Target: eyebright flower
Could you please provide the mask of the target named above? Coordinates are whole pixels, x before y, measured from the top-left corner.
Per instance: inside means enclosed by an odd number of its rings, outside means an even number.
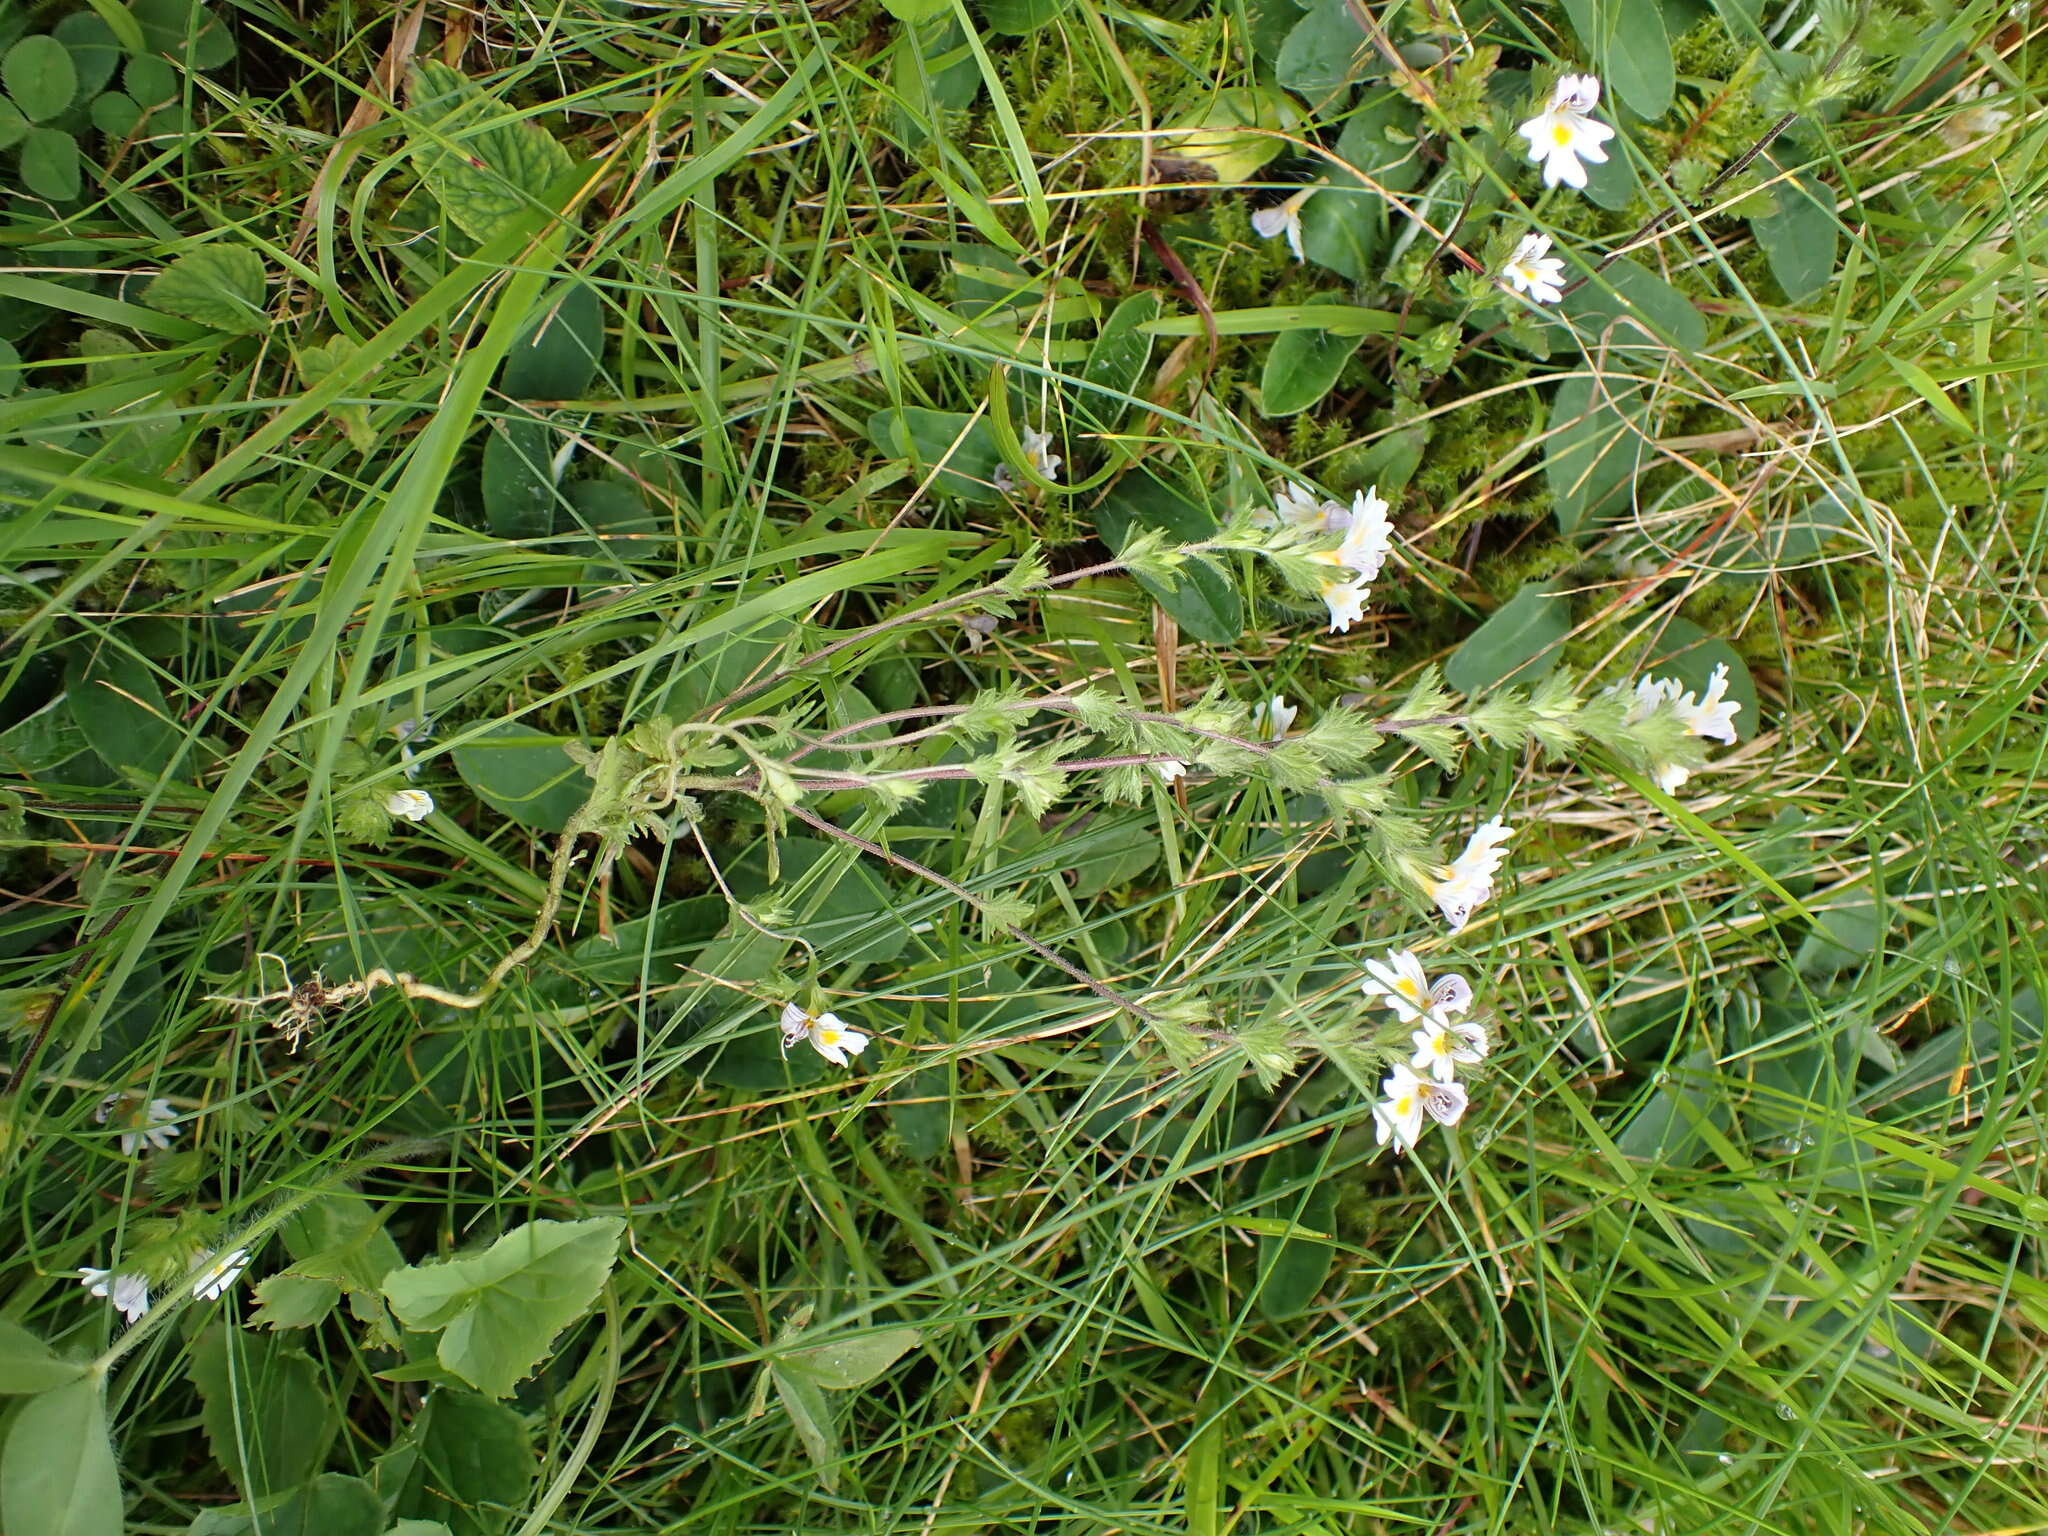
[[[1297,261],[1305,260],[1302,240],[1301,211],[1307,200],[1322,188],[1313,184],[1298,191],[1279,204],[1255,211],[1251,218],[1252,227],[1259,236],[1269,239],[1284,232],[1289,246]]]
[[[1163,782],[1171,784],[1185,776],[1188,764],[1179,760],[1163,759],[1149,765]]]
[[[1951,149],[1960,149],[1975,141],[1996,134],[2014,115],[2007,109],[1995,104],[2003,92],[1997,81],[1987,79],[1959,87],[1953,98],[1961,109],[1944,118],[1937,131]]]
[[[1312,557],[1352,573],[1350,578],[1333,577],[1323,582],[1321,594],[1331,615],[1331,632],[1344,632],[1361,618],[1371,583],[1377,580],[1391,551],[1393,527],[1387,516],[1391,504],[1378,495],[1376,486],[1356,494],[1350,508],[1327,502],[1323,509],[1326,526],[1341,534],[1337,545]]]
[[[1493,894],[1493,878],[1505,858],[1504,846],[1513,831],[1496,816],[1474,830],[1464,851],[1452,865],[1443,869],[1431,884],[1429,893],[1454,933],[1462,928],[1472,913]]]
[[[194,1297],[206,1300],[217,1300],[229,1290],[249,1263],[250,1255],[246,1249],[236,1248],[218,1256],[210,1251],[202,1254],[200,1258],[212,1260],[193,1283],[191,1292]]]
[[[1456,1082],[1440,1083],[1421,1077],[1407,1064],[1395,1063],[1381,1084],[1382,1098],[1374,1107],[1377,1143],[1384,1145],[1391,1139],[1398,1154],[1412,1150],[1424,1128],[1424,1116],[1446,1126],[1458,1124],[1470,1102],[1466,1090]]]
[[[416,718],[408,717],[397,722],[391,729],[399,744],[402,770],[408,780],[416,780],[424,764],[414,752],[413,743],[427,740],[434,732],[434,721],[428,717]]]
[[[1455,1082],[1458,1067],[1478,1064],[1487,1056],[1490,1046],[1485,1030],[1475,1023],[1451,1020],[1427,1013],[1411,1037],[1416,1048],[1410,1063],[1416,1072],[1429,1074],[1439,1085]]]
[[[145,1144],[154,1150],[165,1151],[180,1132],[173,1123],[177,1117],[176,1111],[168,1100],[159,1098],[143,1102],[128,1094],[115,1093],[105,1097],[95,1109],[94,1118],[97,1123],[105,1124],[116,1109],[124,1105],[139,1105],[139,1114],[131,1108],[126,1122],[135,1128],[121,1132],[119,1139],[123,1154],[134,1157]]]
[[[1033,470],[1048,480],[1057,480],[1063,458],[1051,452],[1053,438],[1051,434],[1026,427],[1021,434],[1021,444],[1026,461]]]
[[[1365,584],[1355,580],[1346,581],[1331,579],[1323,581],[1319,595],[1326,605],[1330,617],[1329,633],[1347,633],[1349,628],[1363,619],[1365,601],[1369,593]]]
[[[1559,302],[1563,296],[1564,262],[1549,255],[1552,243],[1547,235],[1532,233],[1524,236],[1501,270],[1501,275],[1510,287],[1539,304]]]
[[[1470,1009],[1473,995],[1469,984],[1461,975],[1445,975],[1432,986],[1419,958],[1411,951],[1401,949],[1366,961],[1366,973],[1360,988],[1368,999],[1394,1011],[1401,1024],[1431,1017],[1448,1020]]]
[[[1637,724],[1668,704],[1692,736],[1732,744],[1738,739],[1734,719],[1742,707],[1740,701],[1726,698],[1729,671],[1725,663],[1716,666],[1703,695],[1697,700],[1677,679],[1646,677],[1638,681],[1626,718],[1627,723]],[[1675,794],[1692,776],[1692,769],[1673,763],[1657,763],[1652,768],[1652,779],[1664,793]]]
[[[142,1276],[118,1274],[102,1269],[82,1267],[78,1271],[80,1282],[92,1296],[110,1299],[113,1306],[123,1314],[128,1324],[133,1325],[145,1315],[151,1305],[148,1283]]]
[[[1589,116],[1598,106],[1601,88],[1597,77],[1590,75],[1567,75],[1559,81],[1544,112],[1521,124],[1518,131],[1529,143],[1528,160],[1542,165],[1544,186],[1553,188],[1561,183],[1584,190],[1588,175],[1582,161],[1599,164],[1609,159],[1602,145],[1614,135],[1615,129]]]
[[[831,1012],[812,1014],[792,1003],[783,1007],[780,1022],[785,1050],[800,1039],[807,1039],[816,1051],[835,1066],[848,1066],[850,1057],[860,1054],[869,1042],[870,1036],[852,1028]]]
[[[1252,736],[1260,741],[1277,741],[1285,736],[1299,713],[1299,707],[1288,705],[1284,695],[1275,695],[1255,706],[1251,713]]]
[[[1342,512],[1341,504],[1323,501],[1311,488],[1296,483],[1284,485],[1277,494],[1274,513],[1280,525],[1299,528],[1321,528],[1334,531],[1327,518],[1330,511]]]
[[[435,804],[430,792],[408,788],[392,792],[385,798],[384,807],[387,813],[394,818],[415,822],[423,821],[434,812]]]

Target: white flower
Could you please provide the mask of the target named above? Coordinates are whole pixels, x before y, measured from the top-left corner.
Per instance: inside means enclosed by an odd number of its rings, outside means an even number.
[[[1251,218],[1252,227],[1259,236],[1269,239],[1284,232],[1291,251],[1298,261],[1305,260],[1301,227],[1301,209],[1308,199],[1321,189],[1318,184],[1303,188],[1278,205],[1254,211]]]
[[[1149,765],[1164,783],[1171,784],[1184,777],[1188,766],[1185,762],[1173,759],[1163,759]]]
[[[413,742],[426,740],[433,734],[434,724],[433,719],[408,717],[396,723],[391,730],[399,742],[402,770],[408,781],[416,780],[424,765],[414,751]]]
[[[1454,933],[1461,929],[1473,911],[1492,895],[1494,877],[1505,857],[1504,845],[1513,832],[1496,816],[1474,830],[1463,853],[1430,884],[1430,894]]]
[[[1288,705],[1284,695],[1276,695],[1255,705],[1250,715],[1253,739],[1264,741],[1277,741],[1285,736],[1299,713],[1299,707]]]
[[[1460,1121],[1469,1104],[1469,1095],[1463,1086],[1455,1082],[1423,1081],[1420,1090],[1424,1111],[1438,1123],[1447,1126],[1454,1126]]]
[[[1441,1085],[1455,1082],[1457,1067],[1475,1065],[1484,1060],[1490,1048],[1488,1038],[1483,1028],[1471,1022],[1454,1022],[1431,1014],[1425,1016],[1411,1037],[1416,1048],[1410,1063],[1416,1072],[1429,1074]]]
[[[1520,125],[1518,132],[1529,142],[1528,159],[1543,166],[1543,185],[1553,188],[1561,183],[1583,190],[1588,175],[1581,161],[1602,164],[1609,158],[1602,145],[1614,135],[1615,129],[1590,117],[1599,104],[1600,82],[1592,75],[1567,75],[1560,80],[1545,111]]]
[[[1391,504],[1379,496],[1376,486],[1356,494],[1351,508],[1344,514],[1343,537],[1335,553],[1336,563],[1354,571],[1361,583],[1368,584],[1378,579],[1392,548],[1393,525],[1387,516]]]
[[[1396,1153],[1405,1153],[1413,1148],[1423,1128],[1423,1082],[1408,1065],[1396,1063],[1381,1084],[1382,1098],[1374,1106],[1376,1142],[1383,1145],[1392,1140]]]
[[[94,1112],[96,1123],[105,1124],[116,1108],[126,1104],[141,1104],[139,1117],[131,1110],[127,1122],[135,1128],[121,1132],[119,1139],[123,1154],[134,1157],[145,1144],[154,1150],[165,1151],[180,1132],[175,1125],[176,1111],[169,1101],[160,1098],[142,1102],[125,1093],[115,1093],[104,1097]]]
[[[142,1276],[114,1274],[104,1269],[81,1267],[78,1272],[81,1283],[92,1296],[111,1299],[113,1306],[122,1313],[130,1325],[136,1323],[149,1310],[150,1298],[147,1281]]]
[[[1690,768],[1674,763],[1656,763],[1652,770],[1652,779],[1660,790],[1669,795],[1675,795],[1693,775]]]
[[[1366,975],[1361,982],[1361,990],[1367,998],[1393,1010],[1402,1024],[1434,1018],[1446,1021],[1470,1009],[1472,998],[1470,984],[1460,975],[1448,975],[1431,984],[1417,955],[1403,949],[1366,962]]]
[[[1330,618],[1329,633],[1346,633],[1353,624],[1362,621],[1368,592],[1366,584],[1357,580],[1345,581],[1327,579],[1322,583],[1320,595],[1327,607]]]
[[[1342,511],[1338,504],[1324,501],[1310,488],[1297,483],[1284,485],[1276,497],[1275,514],[1280,525],[1299,528],[1328,528],[1327,511],[1332,508]]]
[[[1054,440],[1050,433],[1037,431],[1027,427],[1022,431],[1021,442],[1024,456],[1030,468],[1047,480],[1056,480],[1064,459],[1050,451]]]
[[[428,791],[408,788],[392,792],[385,798],[384,807],[387,813],[394,818],[415,822],[422,821],[432,814],[435,808],[434,800]]]
[[[1741,710],[1740,701],[1725,698],[1730,672],[1723,662],[1716,667],[1701,698],[1695,703],[1690,692],[1674,695],[1674,703],[1677,711],[1691,735],[1732,745],[1737,739],[1734,718]]]
[[[1977,140],[1997,133],[2014,115],[2007,108],[1993,104],[2001,97],[2002,89],[1995,80],[1983,80],[1958,88],[1953,99],[1963,109],[1952,113],[1939,126],[1938,131],[1943,141],[1953,149],[1960,149]]]
[[[859,1054],[869,1042],[870,1036],[852,1028],[832,1013],[812,1014],[792,1003],[784,1006],[780,1021],[785,1050],[799,1039],[807,1039],[817,1052],[834,1065],[843,1067],[849,1065],[849,1057]]]
[[[1512,288],[1540,304],[1559,302],[1563,296],[1564,262],[1549,255],[1552,242],[1547,235],[1532,233],[1524,236],[1503,267],[1501,275]]]
[[[236,1248],[220,1256],[208,1251],[201,1254],[200,1258],[212,1260],[192,1284],[191,1294],[198,1299],[217,1300],[230,1289],[249,1263],[250,1255],[246,1249]]]

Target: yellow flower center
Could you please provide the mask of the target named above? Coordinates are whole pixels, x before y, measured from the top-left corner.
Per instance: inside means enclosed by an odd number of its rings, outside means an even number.
[[[1450,1037],[1447,1033],[1438,1033],[1431,1042],[1431,1049],[1439,1057],[1452,1055],[1453,1045]]]
[[[1419,1001],[1421,997],[1421,988],[1413,978],[1404,975],[1397,978],[1395,985],[1396,990],[1402,995],[1410,1000]]]
[[[1552,130],[1553,141],[1559,147],[1565,147],[1571,144],[1575,136],[1572,125],[1566,121],[1560,120],[1554,123]]]
[[[841,1038],[841,1032],[835,1029],[826,1029],[821,1031],[819,1037],[820,1043],[826,1046],[833,1046],[838,1044]]]
[[[1417,1102],[1413,1094],[1402,1096],[1395,1101],[1395,1112],[1397,1116],[1405,1117],[1411,1113],[1415,1107]]]

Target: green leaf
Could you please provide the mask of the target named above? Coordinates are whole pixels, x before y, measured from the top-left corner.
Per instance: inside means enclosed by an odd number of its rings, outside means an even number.
[[[1631,259],[1622,259],[1595,274],[1585,285],[1573,291],[1553,313],[1562,321],[1568,321],[1588,357],[1626,358],[1660,354],[1674,347],[1689,355],[1705,349],[1707,338],[1705,319],[1691,301],[1652,271]]]
[[[1301,205],[1301,227],[1305,259],[1362,283],[1372,277],[1389,235],[1388,205],[1383,194],[1360,178],[1370,176],[1377,187],[1396,192],[1410,190],[1421,177],[1421,160],[1413,151],[1412,137],[1420,113],[1407,99],[1392,90],[1375,93],[1362,108],[1349,117],[1334,149],[1343,166],[1331,168],[1327,186]]]
[[[1676,1169],[1696,1165],[1708,1144],[1700,1129],[1709,1125],[1725,1131],[1732,1119],[1725,1097],[1713,1083],[1700,1080],[1720,1071],[1713,1050],[1699,1050],[1688,1055],[1651,1094],[1616,1136],[1617,1149],[1626,1157]]]
[[[1362,344],[1363,336],[1334,334],[1323,330],[1291,330],[1277,335],[1269,351],[1261,381],[1262,413],[1270,419],[1295,414],[1321,401],[1334,387],[1340,374]]]
[[[217,330],[249,335],[267,329],[271,323],[266,308],[266,276],[261,257],[246,247],[214,243],[175,259],[143,290],[142,301],[150,307]]]
[[[123,1536],[123,1500],[109,1436],[100,1377],[93,1376],[61,1386],[25,1400],[16,1413],[0,1456],[0,1527],[10,1536]]]
[[[987,505],[1001,505],[1006,498],[994,485],[996,466],[1003,461],[991,424],[967,415],[906,407],[880,410],[869,417],[868,434],[882,452],[893,458],[906,458],[921,480],[934,465],[945,464],[931,485],[935,494]]]
[[[45,777],[88,750],[85,729],[77,723],[67,698],[61,694],[34,714],[0,732],[0,771],[30,780]]]
[[[362,1478],[329,1472],[292,1491],[289,1496],[265,1509],[259,1519],[247,1506],[207,1512],[194,1521],[187,1536],[380,1536],[385,1530],[385,1509],[375,1490]]]
[[[534,1221],[508,1232],[481,1255],[403,1268],[385,1277],[382,1289],[396,1316],[410,1329],[442,1333],[437,1353],[442,1366],[488,1395],[502,1397],[540,1364],[556,1334],[590,1310],[613,1267],[624,1223],[615,1217],[576,1222]]]
[[[11,147],[21,141],[30,130],[29,120],[10,102],[0,98],[0,149]]]
[[[124,49],[113,29],[103,17],[89,10],[81,10],[65,17],[52,28],[52,36],[64,45],[77,72],[74,101],[94,95],[105,86],[119,66]]]
[[[217,68],[235,57],[235,46],[231,35],[209,8],[196,0],[133,0],[131,8],[141,28],[148,55],[170,54],[192,69]]]
[[[1267,1234],[1260,1238],[1258,1306],[1267,1317],[1280,1322],[1298,1316],[1310,1306],[1326,1282],[1336,1259],[1334,1243],[1296,1230],[1283,1235]],[[1335,1220],[1336,1185],[1326,1180],[1305,1191],[1286,1191],[1285,1186],[1313,1176],[1319,1160],[1315,1146],[1303,1144],[1268,1158],[1259,1183],[1260,1209],[1286,1219],[1293,1227],[1324,1233],[1331,1231]]]
[[[1346,86],[1358,75],[1361,65],[1376,62],[1377,56],[1369,47],[1350,0],[1321,0],[1291,28],[1276,60],[1275,75],[1283,87],[1313,101]]]
[[[499,1536],[525,1501],[536,1467],[530,1435],[521,1416],[503,1405],[449,1387],[434,1390],[402,1446],[397,1490],[388,1493],[395,1516],[445,1522],[453,1536]],[[384,1464],[379,1464],[379,1486],[385,1487]]]
[[[1750,220],[1751,231],[1765,254],[1773,276],[1789,301],[1799,303],[1823,291],[1834,274],[1839,245],[1838,222],[1832,194],[1816,178],[1802,174],[1773,186],[1774,211]]]
[[[160,58],[146,55],[130,59],[123,75],[126,92],[139,104],[146,107],[162,106],[176,99],[179,93],[177,74],[171,65]]]
[[[950,10],[951,0],[883,0],[883,7],[893,16],[906,23],[919,24]]]
[[[33,35],[16,42],[0,60],[0,80],[13,102],[32,123],[44,123],[64,112],[79,92],[78,72],[66,47],[52,35]]]
[[[34,127],[22,138],[18,166],[23,185],[31,192],[55,202],[69,202],[78,199],[83,186],[81,160],[76,140],[70,133],[51,127]]]
[[[410,92],[413,151],[419,173],[449,219],[476,242],[486,242],[544,198],[554,183],[571,169],[570,155],[552,136],[534,124],[513,119],[511,109],[475,86],[457,71],[433,60],[415,64]]]
[[[1564,379],[1553,398],[1546,439],[1545,470],[1560,531],[1570,536],[1588,521],[1599,522],[1629,506],[1634,479],[1647,462],[1657,462],[1645,444],[1650,406],[1648,386],[1627,378],[1578,376]]]
[[[169,774],[184,740],[152,669],[138,657],[105,645],[95,653],[74,655],[66,671],[66,694],[72,716],[101,759],[136,782],[154,782]]]
[[[571,282],[554,291],[511,345],[500,381],[500,389],[513,399],[566,400],[584,397],[599,372],[605,345],[602,307],[597,292],[585,282]]]
[[[1571,627],[1569,600],[1553,581],[1527,583],[1459,646],[1445,665],[1445,680],[1454,688],[1469,695],[1512,683],[1532,681],[1554,668]]]
[[[319,1470],[340,1424],[321,1373],[309,1356],[270,1335],[217,1325],[203,1333],[187,1362],[187,1374],[203,1398],[202,1420],[210,1449],[246,1498],[260,1500],[295,1488]]]
[[[84,1366],[60,1358],[42,1341],[12,1321],[0,1320],[0,1395],[33,1395],[65,1385],[78,1379],[84,1373]]]
[[[1122,477],[1095,510],[1098,531],[1111,548],[1121,550],[1140,528],[1161,528],[1182,542],[1195,542],[1210,536],[1218,525],[1212,514],[1184,490],[1138,470]],[[1243,604],[1227,573],[1197,557],[1186,565],[1170,585],[1142,575],[1136,580],[1191,638],[1212,645],[1230,645],[1244,632]]]
[[[1154,339],[1140,327],[1160,316],[1162,301],[1157,293],[1147,291],[1131,295],[1120,302],[1101,328],[1087,356],[1082,375],[1090,386],[1105,393],[1085,395],[1085,406],[1104,426],[1114,426],[1128,409],[1127,397],[1136,395],[1144,379],[1150,360]]]
[[[1272,86],[1232,86],[1213,93],[1169,122],[1156,145],[1159,158],[1190,179],[1208,179],[1225,186],[1243,183],[1280,154],[1286,143],[1280,135],[1294,131],[1300,120],[1299,106],[1292,97]]]
[[[501,538],[517,540],[544,538],[553,531],[556,499],[551,460],[557,446],[557,434],[548,423],[524,413],[490,422],[481,467],[481,491],[491,531]]]
[[[807,1456],[828,1493],[837,1491],[840,1453],[832,1410],[821,1386],[809,1376],[784,1371],[770,1366],[771,1378]]]
[[[740,899],[752,900],[773,890],[793,903],[797,911],[790,929],[842,965],[885,963],[900,954],[911,938],[907,921],[895,916],[903,901],[845,847],[806,837],[786,837],[778,840],[779,883],[769,886],[765,845],[757,845],[730,866],[727,880]],[[822,864],[825,869],[813,878],[812,871]],[[804,883],[804,895],[792,894]]]
[[[439,1521],[415,1520],[401,1520],[390,1527],[384,1536],[454,1536],[449,1527]]]
[[[121,92],[110,92],[95,97],[91,103],[90,115],[95,127],[109,138],[122,139],[132,132],[141,119],[142,109],[131,97]]]
[[[562,749],[565,738],[545,734],[508,720],[454,749],[452,755],[461,778],[490,806],[524,826],[551,833],[564,830],[571,815],[589,798],[590,780]]]
[[[854,1336],[810,1348],[778,1353],[773,1362],[778,1372],[806,1377],[823,1387],[838,1390],[855,1390],[877,1379],[921,1341],[917,1328],[898,1327]]]
[[[251,1326],[273,1329],[302,1328],[316,1325],[325,1319],[339,1302],[342,1294],[340,1286],[330,1281],[284,1272],[267,1277],[254,1288],[259,1307],[249,1318]]]
[[[983,12],[991,31],[1016,36],[1027,35],[1051,24],[1073,4],[1073,0],[983,0]]]

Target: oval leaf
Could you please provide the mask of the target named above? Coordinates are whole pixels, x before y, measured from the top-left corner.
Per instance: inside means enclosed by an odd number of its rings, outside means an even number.
[[[916,1328],[896,1327],[776,1356],[776,1370],[806,1377],[824,1387],[839,1390],[852,1390],[866,1385],[882,1375],[921,1340]]]
[[[544,831],[560,832],[588,797],[590,785],[587,775],[563,750],[564,738],[537,732],[513,722],[504,722],[479,738],[456,747],[452,754],[462,779],[491,806],[522,825]]]
[[[1650,406],[1646,386],[1629,380],[1580,376],[1564,380],[1553,398],[1546,440],[1545,472],[1559,529],[1569,536],[1587,522],[1604,520],[1629,506],[1634,478],[1651,452],[1644,443]]]
[[[216,1325],[205,1332],[187,1361],[187,1374],[201,1395],[205,1436],[215,1457],[247,1499],[260,1500],[295,1488],[319,1469],[340,1423],[312,1358],[269,1335]]]
[[[1531,681],[1554,668],[1571,626],[1568,600],[1552,582],[1526,584],[1457,648],[1445,666],[1445,680],[1454,688],[1469,694],[1510,683]]]
[[[66,46],[51,35],[34,35],[17,41],[0,60],[0,80],[13,102],[32,123],[44,123],[57,116],[69,106],[78,92],[79,80],[77,69]]]
[[[1295,414],[1322,400],[1335,385],[1344,368],[1362,344],[1363,335],[1338,335],[1322,330],[1302,329],[1281,332],[1274,340],[1265,365],[1261,383],[1262,411],[1269,418]]]
[[[142,300],[150,307],[220,331],[247,334],[265,330],[270,323],[265,304],[266,275],[260,256],[245,247],[213,244],[173,260],[143,291]]]
[[[491,532],[504,539],[542,539],[553,531],[556,503],[552,458],[556,448],[556,434],[547,423],[528,415],[493,421],[487,437],[481,468],[481,491]]]
[[[575,282],[556,291],[511,344],[501,381],[502,392],[516,399],[565,400],[584,397],[598,373],[604,350],[603,312],[598,294],[587,283]]]
[[[98,1378],[87,1378],[47,1391],[22,1403],[0,1454],[0,1526],[11,1536],[123,1536],[123,1502]]]
[[[22,183],[29,191],[55,202],[69,202],[79,198],[83,185],[81,159],[75,138],[63,130],[51,127],[34,127],[21,140],[18,165]]]
[[[1124,414],[1145,376],[1153,346],[1153,337],[1141,327],[1158,318],[1163,304],[1157,292],[1135,293],[1121,301],[1101,328],[1084,364],[1084,377],[1094,392],[1086,397],[1088,407],[1100,422],[1111,427]]]
[[[1207,538],[1218,525],[1206,508],[1179,489],[1141,472],[1126,475],[1096,508],[1097,528],[1106,543],[1120,550],[1139,528],[1161,528],[1185,543]],[[1242,601],[1228,576],[1218,568],[1198,558],[1187,564],[1171,585],[1140,576],[1138,582],[1190,637],[1213,646],[1231,644],[1243,633],[1244,619]]]
[[[84,1373],[84,1367],[59,1357],[42,1341],[15,1323],[0,1319],[0,1395],[33,1395],[76,1381]]]
[[[478,243],[485,242],[538,203],[571,167],[569,153],[537,125],[517,119],[510,108],[488,95],[455,70],[435,61],[416,63],[409,94],[414,127],[413,154],[421,176],[451,221]]]

